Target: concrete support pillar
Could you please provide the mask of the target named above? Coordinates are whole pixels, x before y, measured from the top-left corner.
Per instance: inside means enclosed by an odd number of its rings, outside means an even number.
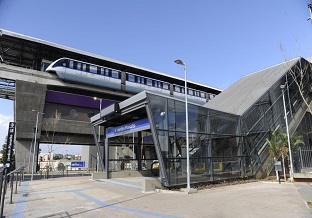
[[[31,170],[30,166],[34,165],[34,172],[36,172],[36,164],[32,164],[33,147],[31,149],[31,143],[34,136],[34,128],[36,125],[36,113],[31,110],[34,110],[40,113],[38,124],[37,143],[41,136],[42,115],[44,108],[46,92],[46,85],[36,83],[21,81],[16,81],[15,103],[14,107],[15,113],[16,131],[16,135],[14,149],[15,147],[15,157],[16,167],[26,164],[31,164],[25,168]],[[35,155],[35,163],[37,163],[37,153]],[[40,150],[36,147],[36,153]],[[29,162],[29,155],[31,154],[30,163]]]
[[[31,146],[32,141],[27,139],[25,140],[16,140],[15,143],[14,147],[15,149],[15,154],[18,154],[18,158],[15,157],[15,162],[16,168],[17,168],[23,165],[27,165],[25,169],[26,172],[31,172],[32,163],[33,151],[33,146]],[[38,152],[38,149],[37,150]]]

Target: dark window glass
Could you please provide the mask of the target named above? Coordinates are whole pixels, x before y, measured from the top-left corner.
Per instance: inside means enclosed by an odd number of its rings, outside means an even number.
[[[113,70],[112,73],[112,77],[115,78],[119,79],[120,77],[120,72]]]
[[[97,67],[93,65],[90,65],[90,67],[89,72],[95,74],[97,73]]]
[[[135,76],[131,74],[127,74],[128,78],[127,80],[131,82],[135,82]]]
[[[58,61],[53,65],[55,67],[60,66],[67,67],[68,66],[67,62],[68,64],[68,60],[64,59],[62,59]]]
[[[112,74],[112,70],[110,69],[106,69],[105,75],[109,77],[111,77]]]
[[[88,63],[86,66],[86,72],[89,72],[90,70],[90,65]]]
[[[145,78],[142,78],[141,76],[141,84],[145,84]]]
[[[168,90],[169,88],[169,84],[167,83],[163,83],[163,89],[164,89]]]
[[[73,61],[71,59],[69,62],[69,68],[73,68]]]
[[[77,62],[75,60],[73,63],[73,69],[77,69]]]
[[[153,84],[151,79],[147,79],[146,85],[147,84],[148,86],[152,86]]]

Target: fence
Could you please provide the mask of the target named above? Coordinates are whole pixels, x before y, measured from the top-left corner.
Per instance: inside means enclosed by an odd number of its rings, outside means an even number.
[[[14,194],[17,194],[17,190],[18,182],[20,187],[21,183],[24,179],[24,172],[25,166],[22,166],[18,168],[10,172],[9,173],[9,168],[5,167],[1,168],[0,177],[0,186],[1,190],[0,195],[1,208],[0,215],[1,218],[3,217],[4,205],[5,196],[7,191],[7,186],[9,183],[11,192],[10,195],[10,204],[13,204],[12,198],[13,200],[14,179],[15,177],[15,189]]]
[[[300,171],[303,173],[307,173],[312,172],[312,150],[308,150],[299,148],[300,161],[300,165],[298,166],[302,169]]]

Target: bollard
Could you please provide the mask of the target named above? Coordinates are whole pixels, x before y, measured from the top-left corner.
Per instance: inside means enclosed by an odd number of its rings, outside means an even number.
[[[22,179],[23,175],[22,177],[23,173],[23,170],[20,174],[19,182],[19,186],[21,186]]]
[[[16,173],[16,177],[15,182],[16,180],[15,186],[15,190],[14,194],[17,194],[17,190],[18,178],[18,172]]]

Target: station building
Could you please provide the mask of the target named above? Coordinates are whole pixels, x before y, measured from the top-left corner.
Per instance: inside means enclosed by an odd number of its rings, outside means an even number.
[[[297,131],[311,132],[311,115],[307,110],[311,100],[311,81],[312,77],[310,62],[301,57],[294,59],[260,71],[245,76],[207,103],[203,105],[188,103],[189,150],[186,150],[186,135],[185,102],[180,99],[151,92],[144,91],[121,102],[110,105],[91,118],[95,141],[99,150],[104,147],[100,162],[107,179],[113,177],[114,173],[137,171],[141,173],[152,172],[158,175],[162,186],[171,187],[186,184],[187,177],[186,155],[189,151],[190,162],[190,183],[203,182],[208,182],[246,177],[263,177],[274,168],[269,157],[269,149],[266,141],[270,136],[273,130],[285,128],[284,102],[287,114],[289,131],[290,135]],[[301,172],[310,166],[305,165],[303,154],[297,155],[299,151],[295,150],[294,157],[295,172]],[[305,144],[300,147],[301,151],[309,149],[312,145],[311,136],[305,133],[304,138]],[[99,136],[98,127],[105,129],[104,134]]]

